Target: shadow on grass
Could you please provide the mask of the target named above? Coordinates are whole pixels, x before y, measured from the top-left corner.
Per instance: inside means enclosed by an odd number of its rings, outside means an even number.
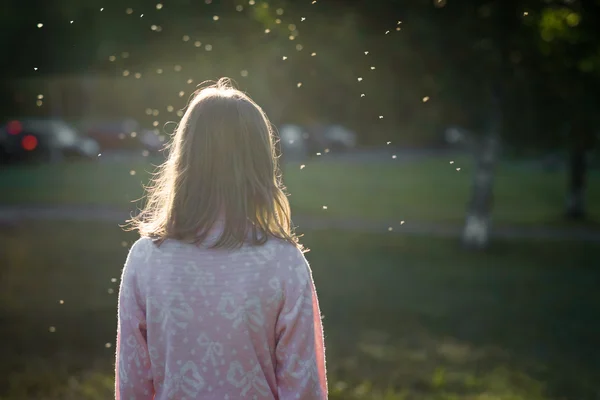
[[[599,333],[600,297],[598,290],[600,257],[589,243],[552,244],[530,241],[518,244],[498,242],[487,255],[461,252],[454,241],[434,239],[324,231],[307,233],[305,243],[313,250],[306,255],[312,265],[324,315],[331,399],[507,399],[596,398],[600,364],[594,354]],[[26,224],[0,234],[0,336],[0,375],[9,379],[0,387],[0,399],[111,399],[118,280],[127,249],[136,238],[111,224]]]

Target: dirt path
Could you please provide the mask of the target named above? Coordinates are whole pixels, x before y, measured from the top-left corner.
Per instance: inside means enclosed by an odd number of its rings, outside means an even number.
[[[382,232],[387,232],[391,234],[400,234],[445,237],[458,237],[461,232],[461,227],[457,226],[429,223],[416,221],[407,221],[403,224],[397,223],[393,225],[384,221],[373,221],[357,219],[319,218],[299,215],[293,219],[299,231],[310,230],[332,229],[351,230],[373,233]],[[0,206],[0,226],[28,220],[81,221],[122,223],[130,216],[130,212],[124,210],[99,206],[52,206],[38,205],[36,206]],[[580,228],[564,229],[524,227],[502,227],[494,229],[493,236],[503,238],[514,239],[574,240],[579,241],[600,242],[600,231]]]

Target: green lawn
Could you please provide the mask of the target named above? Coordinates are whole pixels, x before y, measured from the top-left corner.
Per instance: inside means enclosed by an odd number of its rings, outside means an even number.
[[[460,223],[463,217],[472,177],[472,168],[467,159],[462,158],[451,164],[445,159],[433,159],[413,163],[359,164],[310,161],[303,170],[297,165],[288,165],[285,172],[285,182],[291,194],[290,200],[295,213],[316,216],[326,215],[345,218],[363,218],[373,220]],[[151,163],[135,162],[73,164],[30,167],[9,168],[0,172],[0,203],[98,204],[134,208],[130,202],[142,196],[142,184],[147,181]],[[563,173],[550,173],[503,164],[498,170],[494,216],[497,225],[548,225],[561,224],[566,179]],[[600,221],[600,172],[590,173],[588,201],[591,220]]]
[[[592,243],[496,242],[488,253],[465,253],[452,240],[327,231],[306,232],[305,244],[312,249],[307,256],[312,265],[324,316],[331,398],[380,400],[419,399],[525,400],[569,398],[594,399],[597,394],[600,361],[596,354],[600,325],[600,293],[598,289],[600,256]],[[0,384],[0,399],[50,399],[97,400],[111,398],[118,280],[128,247],[136,237],[108,224],[36,223],[0,232],[0,375],[8,385]]]

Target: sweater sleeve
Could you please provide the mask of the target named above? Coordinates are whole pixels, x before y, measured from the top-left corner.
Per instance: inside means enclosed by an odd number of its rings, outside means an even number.
[[[153,399],[154,393],[151,366],[146,337],[146,323],[144,302],[141,298],[138,282],[138,272],[143,261],[142,254],[144,245],[138,241],[130,250],[122,275],[119,294],[118,311],[118,322],[116,348],[115,394],[117,400],[140,400]]]
[[[283,307],[277,322],[276,369],[278,392],[280,400],[318,400],[327,399],[327,387],[324,344],[320,310],[310,267],[302,254],[299,250],[289,261],[293,263],[292,270],[294,276],[291,280],[292,284],[287,285],[284,294]]]

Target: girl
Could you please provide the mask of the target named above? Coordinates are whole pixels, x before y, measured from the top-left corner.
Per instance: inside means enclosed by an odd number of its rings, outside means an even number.
[[[289,203],[282,189],[274,146],[273,129],[261,108],[246,95],[231,87],[228,79],[222,79],[213,86],[200,90],[192,100],[173,137],[168,158],[160,168],[149,190],[145,209],[129,223],[142,236],[131,248],[123,272],[119,297],[116,361],[116,398],[124,400],[209,399],[327,399],[324,347],[320,311],[310,269],[291,227]]]

